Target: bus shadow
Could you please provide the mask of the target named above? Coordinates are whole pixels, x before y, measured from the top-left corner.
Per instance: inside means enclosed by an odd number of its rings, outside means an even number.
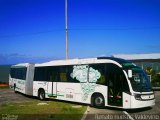
[[[31,99],[39,99],[37,97],[29,95],[24,94],[20,92],[16,91],[15,94],[17,94],[18,96],[18,94],[24,97]]]
[[[71,101],[67,101],[63,100],[53,99],[48,98],[42,101],[51,101],[55,102],[53,101],[65,103],[73,104],[78,106],[79,105],[86,106],[90,106],[88,104],[75,102]]]
[[[125,111],[129,113],[137,113],[147,111],[152,109],[152,107],[141,108],[133,109],[126,109],[120,108],[110,107],[106,106],[108,107],[100,108],[96,108],[99,109],[104,109],[116,111]]]
[[[121,108],[111,107],[107,106],[102,109],[104,109],[117,111],[123,111],[123,109]],[[103,108],[98,108],[101,109]]]
[[[147,108],[143,108],[133,109],[128,109],[124,110],[127,111],[129,113],[137,113],[147,111],[152,109],[152,107],[145,107]]]

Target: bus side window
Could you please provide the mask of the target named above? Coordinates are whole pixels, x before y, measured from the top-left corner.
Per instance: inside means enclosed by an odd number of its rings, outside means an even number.
[[[46,67],[37,67],[35,68],[34,81],[49,81],[50,78],[48,77],[50,77],[48,73],[48,68]]]
[[[62,73],[64,72],[60,73],[60,78],[62,82],[67,82],[67,78],[66,73]]]
[[[51,81],[55,82],[59,82],[60,80],[60,79],[59,75],[60,77],[59,72],[59,67],[53,66],[50,71],[51,71],[50,77],[51,75]]]
[[[26,78],[27,68],[25,67],[23,68],[11,68],[11,72],[10,73],[12,78],[24,80],[26,80]]]
[[[101,78],[97,79],[96,84],[106,85],[106,79],[105,68],[105,64],[90,64],[92,65],[88,65],[96,71],[100,73],[100,77]],[[90,80],[89,82],[91,82]]]
[[[59,73],[60,81],[63,82],[67,82],[67,67],[66,66],[62,66],[58,69],[60,70]]]
[[[75,78],[72,77],[73,71],[73,65],[69,65],[68,67],[67,65],[67,81],[70,82],[75,83],[79,83],[81,82],[77,80],[75,76]]]

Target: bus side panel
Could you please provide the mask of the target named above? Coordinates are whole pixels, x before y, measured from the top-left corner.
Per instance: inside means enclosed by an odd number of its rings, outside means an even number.
[[[92,84],[90,83],[70,83],[60,82],[58,83],[57,84],[57,99],[69,101],[78,102],[82,103],[91,104],[91,97],[94,93],[98,93],[102,94],[105,100],[105,105],[107,105],[107,86],[101,85],[96,85],[95,88],[92,89],[90,85]],[[86,89],[83,87],[87,87]]]
[[[14,79],[10,77],[12,76],[9,74],[9,84],[10,88],[13,88],[14,86]]]
[[[57,85],[57,99],[76,102],[86,103],[87,102],[82,100],[83,94],[81,87],[81,84],[79,83],[72,83],[58,82]]]
[[[13,80],[16,82],[14,82],[16,86],[15,91],[21,92],[21,93],[25,94],[26,92],[25,91],[25,87],[26,81],[24,80],[18,79]]]
[[[48,82],[42,81],[33,81],[33,96],[39,97],[38,96],[38,91],[39,89],[43,89],[45,92],[46,96],[44,97],[48,98],[48,94],[47,96],[48,90],[47,92],[48,88],[47,90],[48,86]]]
[[[25,90],[26,93],[24,94],[31,95],[32,97],[33,93],[33,85],[34,71],[34,65],[31,65],[31,63],[28,67],[26,77],[26,88],[25,86],[26,90],[25,88],[26,92]]]
[[[128,94],[124,92],[123,93],[122,97],[123,95],[123,108],[127,108],[125,109],[131,108],[131,95]]]

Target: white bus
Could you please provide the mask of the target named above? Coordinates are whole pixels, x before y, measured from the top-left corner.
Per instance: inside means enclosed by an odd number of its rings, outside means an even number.
[[[19,64],[11,67],[10,80],[10,86],[14,87],[14,90],[29,95],[37,96],[38,98],[42,100],[46,98],[51,98],[61,100],[70,101],[89,104],[96,107],[102,107],[106,106],[122,108],[128,109],[139,108],[147,107],[155,105],[155,101],[154,92],[152,91],[150,82],[145,72],[141,68],[130,62],[122,59],[109,57],[98,57],[100,58],[83,59],[61,60],[52,61],[40,64],[34,64],[36,65],[28,64]],[[14,72],[16,71],[22,71],[20,72]]]
[[[24,64],[19,64],[11,66],[10,70],[9,79],[9,86],[12,88],[14,88],[15,92],[17,91],[27,95],[33,95],[33,86],[34,70],[34,64],[26,63],[22,63]]]

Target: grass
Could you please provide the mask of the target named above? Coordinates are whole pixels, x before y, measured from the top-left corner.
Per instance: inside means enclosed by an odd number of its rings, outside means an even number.
[[[46,105],[37,105],[37,104],[42,102],[42,101],[34,101],[32,102],[17,103],[9,104],[1,104],[0,107],[0,117],[2,114],[2,117],[7,115],[12,117],[13,116],[17,117],[18,115],[18,120],[29,120],[27,119],[34,120],[79,120],[82,118],[84,111],[85,113],[86,107],[87,106],[81,105],[83,106],[79,108],[75,108],[71,107],[76,105],[77,104],[63,102],[57,101],[43,101],[44,102],[42,103],[46,103]]]
[[[0,86],[0,89],[9,89],[9,86]]]

